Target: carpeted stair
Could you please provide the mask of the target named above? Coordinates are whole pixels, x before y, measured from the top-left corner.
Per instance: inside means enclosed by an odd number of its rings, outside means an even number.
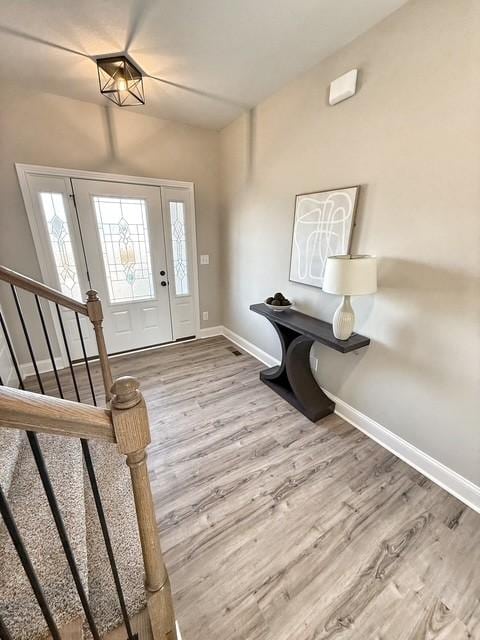
[[[9,491],[14,470],[17,460],[20,447],[20,443],[21,431],[14,429],[0,429],[0,485],[7,496]]]
[[[122,456],[118,454],[115,445],[101,442],[91,442],[90,447],[113,548],[115,552],[116,563],[128,611],[134,613],[142,609],[145,605],[144,573],[139,536],[135,516],[135,510],[128,469]],[[86,470],[84,474],[87,534],[88,584],[91,608],[101,634],[114,629],[123,620],[117,594],[113,586],[113,579]]]
[[[85,618],[25,433],[15,430],[0,429],[0,480],[58,628]],[[38,437],[84,587],[87,592],[96,623],[102,634],[120,625],[122,617],[90,487],[83,462],[80,440],[71,438],[40,435]],[[90,443],[96,474],[129,613],[133,615],[145,606],[142,559],[128,469],[114,446],[101,443]],[[0,519],[0,614],[14,640],[35,640],[49,637],[48,629],[4,524]],[[90,636],[85,624],[85,638]]]

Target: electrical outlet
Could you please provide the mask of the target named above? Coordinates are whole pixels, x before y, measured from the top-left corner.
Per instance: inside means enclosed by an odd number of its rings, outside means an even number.
[[[203,321],[204,320],[208,320],[209,316],[209,315],[208,311],[204,311],[202,314]]]
[[[203,265],[208,265],[209,263],[209,255],[201,255],[200,258],[200,264]]]

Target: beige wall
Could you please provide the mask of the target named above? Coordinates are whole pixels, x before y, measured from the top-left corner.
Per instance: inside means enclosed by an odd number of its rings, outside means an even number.
[[[0,330],[0,378],[3,384],[10,386],[14,386],[18,385],[18,380],[15,374],[8,347],[4,334]],[[4,314],[4,311],[0,305],[0,312]]]
[[[115,108],[109,108],[52,95],[35,93],[13,86],[3,86],[0,95],[0,263],[36,278],[41,276],[14,166],[16,162],[109,172],[195,182],[198,254],[210,254],[210,265],[199,267],[200,309],[209,311],[209,321],[202,322],[202,326],[219,325],[221,318],[218,291],[219,258],[218,189],[218,132],[170,122]],[[16,341],[22,361],[28,360],[21,342]]]
[[[210,266],[200,267],[201,310],[209,310],[209,326],[221,323],[272,354],[279,354],[276,337],[265,321],[249,312],[247,307],[279,289],[293,298],[300,309],[329,321],[339,300],[312,288],[288,282],[294,194],[350,184],[363,185],[352,250],[376,253],[380,258],[380,289],[376,297],[356,298],[357,330],[372,337],[370,348],[345,356],[317,345],[314,350],[320,361],[319,383],[351,405],[474,482],[480,484],[479,388],[480,346],[480,144],[479,3],[474,0],[423,0],[413,2],[258,106],[250,116],[235,121],[219,135],[215,132],[168,122],[117,109],[109,110],[95,105],[3,86],[0,96],[0,262],[38,278],[40,273],[14,168],[14,161],[194,181],[196,188],[198,251],[210,254]],[[326,102],[329,81],[355,66],[361,69],[359,93],[353,98],[331,109]],[[218,196],[220,162],[223,203],[219,231]],[[223,271],[222,296],[218,295],[219,273]]]
[[[423,0],[405,5],[401,10],[258,106],[250,118],[241,118],[222,131],[224,325],[271,354],[279,355],[276,337],[264,319],[249,312],[248,306],[279,290],[292,297],[301,310],[330,321],[340,298],[288,281],[294,196],[298,193],[357,184],[363,185],[352,251],[379,255],[379,294],[352,300],[357,313],[357,330],[373,338],[370,347],[356,354],[342,355],[319,345],[314,350],[320,361],[319,382],[344,401],[472,481],[480,485],[480,324],[480,160],[479,3],[475,0]],[[326,106],[329,81],[356,66],[360,69],[360,89],[355,97],[335,107]]]

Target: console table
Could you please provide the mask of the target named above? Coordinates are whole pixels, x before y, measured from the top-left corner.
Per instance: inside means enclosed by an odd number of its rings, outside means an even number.
[[[316,341],[342,353],[347,353],[367,346],[370,342],[369,338],[355,333],[347,340],[340,340],[334,337],[331,324],[292,309],[277,313],[262,303],[250,305],[250,310],[263,316],[272,324],[280,340],[282,351],[282,359],[280,364],[260,372],[260,379],[267,385],[312,421],[316,421],[332,413],[336,405],[320,388],[312,375],[309,358],[311,346]]]

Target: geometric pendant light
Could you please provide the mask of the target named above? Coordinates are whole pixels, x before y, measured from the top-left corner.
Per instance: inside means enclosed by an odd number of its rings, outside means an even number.
[[[145,104],[145,100],[142,75],[141,71],[134,66],[125,56],[102,57],[96,60],[97,64],[100,90],[100,92],[119,106],[132,106],[141,104]]]

